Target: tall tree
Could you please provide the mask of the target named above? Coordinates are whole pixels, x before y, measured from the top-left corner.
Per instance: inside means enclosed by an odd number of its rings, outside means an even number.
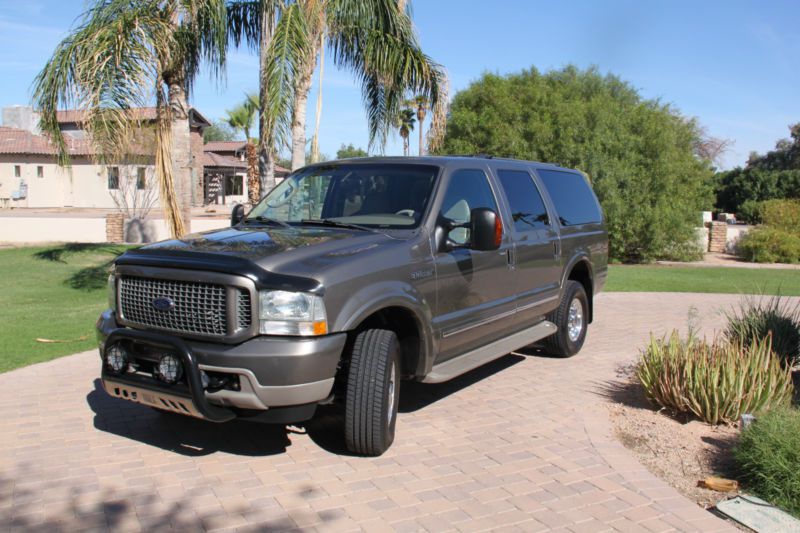
[[[266,107],[274,120],[275,134],[273,140],[277,140],[289,129],[294,133],[292,145],[294,167],[304,162],[305,142],[305,106],[317,57],[321,49],[324,35],[334,64],[353,72],[361,86],[370,132],[370,146],[384,146],[387,134],[407,92],[424,94],[430,99],[434,112],[429,142],[436,147],[443,137],[447,102],[447,84],[444,70],[423,53],[417,41],[407,11],[399,9],[396,0],[298,0],[279,7],[272,40],[266,49],[262,46],[266,77],[262,81],[262,115]],[[231,12],[232,32],[235,43],[244,38],[252,46],[253,38],[261,30],[248,25],[261,19],[245,11],[262,9],[262,2],[234,2],[237,7]],[[282,129],[289,122],[291,128]]]
[[[222,76],[228,39],[225,0],[94,0],[72,32],[58,44],[50,60],[34,80],[33,99],[41,114],[40,128],[52,139],[59,151],[59,163],[70,165],[68,149],[57,119],[58,107],[78,108],[86,112],[82,122],[103,161],[118,161],[130,152],[142,130],[144,116],[135,109],[156,104],[155,162],[162,203],[171,234],[177,238],[185,232],[183,213],[187,215],[192,196],[191,152],[188,97],[202,64],[209,65],[213,75]]]
[[[454,97],[443,153],[486,153],[498,156],[550,162],[578,169],[587,173],[604,210],[610,236],[610,256],[618,260],[644,262],[664,258],[685,259],[697,256],[696,233],[700,211],[712,205],[711,164],[696,157],[694,151],[700,132],[695,122],[684,117],[671,106],[643,98],[628,84],[613,75],[602,75],[596,69],[580,70],[573,66],[543,74],[533,68],[503,77],[488,73]]]
[[[240,130],[244,135],[246,141],[249,141],[250,137],[250,130],[256,117],[256,110],[245,103],[241,103],[232,109],[226,111],[226,121],[227,125],[235,130]]]
[[[424,156],[423,130],[423,126],[430,103],[426,95],[418,95],[408,101],[409,107],[416,110],[416,115],[418,123],[418,133],[419,137],[418,144],[418,152],[419,156]]]
[[[326,43],[324,31],[321,36],[321,42],[319,52],[318,92],[316,100],[315,120],[314,125],[314,131],[311,142],[310,157],[311,163],[320,162],[319,136],[322,112],[323,83],[325,60],[325,51]]]
[[[257,203],[260,198],[260,184],[258,176],[258,158],[256,145],[252,141],[250,130],[256,118],[258,111],[258,102],[257,95],[246,95],[245,101],[233,109],[225,112],[228,114],[227,123],[230,127],[243,132],[245,137],[245,151],[248,164],[247,179],[248,177],[248,199],[252,205]]]
[[[228,126],[226,120],[215,120],[212,124],[203,130],[203,139],[204,143],[219,141],[232,141],[236,139],[236,132]]]
[[[394,122],[395,127],[398,129],[400,135],[403,140],[404,157],[409,155],[409,138],[410,132],[414,129],[415,117],[415,111],[406,108],[401,110],[397,115]]]
[[[342,144],[340,148],[336,154],[336,159],[357,158],[362,157],[366,157],[369,155],[366,151],[359,147],[354,146],[351,142],[348,145]]]

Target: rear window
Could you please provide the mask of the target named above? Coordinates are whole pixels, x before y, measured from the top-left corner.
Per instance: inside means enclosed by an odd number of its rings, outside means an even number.
[[[598,223],[602,221],[602,216],[600,208],[592,191],[586,179],[583,175],[571,172],[536,169],[541,178],[555,206],[560,223],[564,226],[568,226],[591,223]]]

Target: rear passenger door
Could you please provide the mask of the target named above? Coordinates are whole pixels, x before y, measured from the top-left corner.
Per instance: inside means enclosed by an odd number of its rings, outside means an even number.
[[[533,325],[537,319],[554,308],[558,302],[561,268],[559,249],[559,237],[541,194],[531,173],[524,167],[511,168],[498,165],[495,172],[504,194],[511,221],[510,229],[513,240],[511,277],[516,295],[517,323],[523,325]]]

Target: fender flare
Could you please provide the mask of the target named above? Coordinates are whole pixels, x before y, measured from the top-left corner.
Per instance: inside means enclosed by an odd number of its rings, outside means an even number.
[[[409,284],[395,281],[387,281],[362,288],[349,298],[346,304],[338,314],[331,331],[350,332],[354,330],[370,316],[383,309],[394,307],[401,308],[409,312],[414,319],[420,335],[420,355],[414,375],[425,374],[432,367],[433,355],[435,353],[434,334],[431,324],[433,319],[429,305],[415,287]]]

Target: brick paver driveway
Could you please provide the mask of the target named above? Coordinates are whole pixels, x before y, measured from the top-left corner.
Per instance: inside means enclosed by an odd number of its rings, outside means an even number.
[[[706,332],[722,322],[715,310],[738,300],[735,296],[603,293],[596,302],[596,318],[584,350],[573,359],[563,360],[515,353],[444,385],[403,384],[396,443],[384,457],[369,459],[346,455],[331,414],[300,428],[237,422],[220,426],[178,416],[160,415],[148,408],[108,397],[98,385],[99,358],[92,351],[0,375],[0,528],[44,531],[111,528],[115,530],[207,529],[398,530],[507,530],[618,531],[721,530],[729,526],[684,498],[650,474],[613,439],[603,403],[620,365],[631,361],[650,330],[685,329],[690,305],[698,308]]]

